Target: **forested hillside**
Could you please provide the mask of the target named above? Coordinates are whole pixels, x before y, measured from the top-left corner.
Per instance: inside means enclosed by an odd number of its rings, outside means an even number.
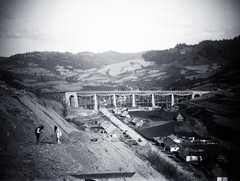
[[[142,55],[145,61],[153,61],[160,66],[165,66],[169,76],[159,82],[159,85],[165,89],[170,90],[181,90],[190,89],[194,87],[201,85],[212,84],[217,88],[222,87],[219,85],[227,85],[235,91],[239,91],[239,87],[237,83],[235,83],[239,81],[240,70],[237,68],[240,60],[240,35],[231,40],[225,40],[213,41],[209,40],[203,41],[196,45],[177,44],[174,48],[166,50],[150,51],[147,52]],[[211,69],[204,70],[204,66],[210,66],[214,64],[218,66],[217,70],[212,67]],[[198,70],[198,74],[196,74],[196,67],[201,68],[202,65],[202,70]],[[190,69],[189,66],[193,66]],[[189,75],[193,75],[190,77]]]
[[[240,57],[240,36],[238,36],[231,40],[223,40],[215,41],[207,40],[203,41],[198,44],[194,45],[178,44],[173,48],[172,48],[165,50],[161,50],[149,51],[143,54],[142,57],[147,61],[153,61],[157,63],[158,64],[167,64],[175,62],[181,62],[185,64],[203,63],[204,62],[200,60],[200,57],[206,58],[209,60],[223,59],[229,62],[235,59]]]

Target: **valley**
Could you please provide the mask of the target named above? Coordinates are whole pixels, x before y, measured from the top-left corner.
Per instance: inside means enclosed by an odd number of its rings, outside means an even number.
[[[239,133],[240,129],[239,110],[239,71],[238,67],[240,40],[239,36],[232,40],[204,41],[196,45],[181,44],[167,50],[159,50],[134,53],[120,53],[111,51],[97,54],[89,52],[83,52],[78,54],[54,52],[32,52],[0,58],[0,79],[1,83],[0,92],[0,112],[1,116],[0,135],[0,180],[78,180],[83,174],[109,174],[113,176],[123,175],[127,178],[113,178],[117,180],[215,180],[223,175],[232,180],[239,180],[237,168],[239,168],[240,150]],[[155,90],[184,91],[193,90],[210,91],[210,93],[192,100],[178,102],[170,108],[163,103],[154,111],[134,111],[122,104],[117,105],[121,114],[116,114],[117,110],[109,105],[100,105],[105,107],[124,123],[132,128],[149,141],[151,147],[139,144],[141,140],[134,140],[116,125],[98,109],[81,106],[77,108],[67,106],[62,97],[47,93],[51,92],[104,91],[151,91]],[[39,146],[35,144],[34,129],[40,125],[45,125]],[[63,133],[61,146],[55,143],[53,128],[57,124]],[[169,137],[180,140],[179,151],[171,151],[166,142],[172,142]],[[185,154],[190,148],[196,151],[191,159],[199,159],[189,163]],[[211,143],[209,151],[200,156],[200,152],[206,151],[206,143]],[[220,166],[226,171],[220,175],[215,173],[213,169],[221,170]],[[123,113],[126,108],[131,117],[126,118]],[[176,113],[180,113],[184,120],[179,122]],[[143,109],[145,105],[139,103],[135,109]],[[129,173],[134,173],[133,175],[126,177]],[[221,156],[222,160],[215,156]],[[108,178],[101,180],[113,180]],[[210,166],[212,162],[216,163]]]

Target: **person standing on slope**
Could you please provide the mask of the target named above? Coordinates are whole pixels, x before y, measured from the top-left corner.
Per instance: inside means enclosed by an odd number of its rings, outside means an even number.
[[[54,126],[54,131],[56,135],[56,140],[57,144],[61,144],[60,139],[60,138],[62,135],[60,128],[59,130],[57,126]]]
[[[39,142],[41,132],[42,134],[42,129],[44,129],[44,125],[43,127],[42,125],[38,127],[35,129],[36,141],[37,139],[36,144],[40,143]]]

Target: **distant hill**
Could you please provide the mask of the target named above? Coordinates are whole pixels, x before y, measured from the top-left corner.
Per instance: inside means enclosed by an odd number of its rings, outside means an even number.
[[[159,81],[160,85],[166,89],[179,90],[186,89],[190,89],[196,87],[199,89],[209,89],[205,86],[204,88],[202,85],[212,85],[209,87],[215,87],[220,88],[234,87],[237,92],[239,88],[236,82],[239,82],[240,75],[240,71],[237,67],[240,57],[240,35],[231,40],[225,40],[213,41],[209,40],[203,41],[196,45],[177,44],[174,48],[165,50],[151,51],[146,52],[142,56],[145,61],[151,61],[155,62],[158,66],[165,66],[169,75],[169,76],[160,82]]]
[[[225,89],[239,91],[239,74],[238,63],[240,56],[240,36],[233,39],[215,41],[207,40],[203,41],[196,45],[178,44],[173,48],[162,50],[158,50],[133,53],[121,53],[113,51],[109,51],[102,53],[82,52],[75,54],[67,52],[30,52],[22,54],[18,54],[5,58],[0,58],[1,72],[0,78],[13,86],[24,87],[28,89],[38,89],[63,91],[70,90],[157,90],[161,89],[166,90],[184,90],[191,89],[202,90]]]
[[[209,40],[203,41],[198,44],[194,45],[178,44],[173,48],[162,50],[149,51],[143,54],[142,57],[147,61],[153,61],[157,63],[158,64],[167,64],[175,62],[181,62],[181,64],[198,64],[205,63],[204,59],[200,59],[202,58],[206,58],[209,60],[218,60],[223,59],[228,62],[232,60],[240,57],[240,36],[238,36],[231,40],[225,40],[213,41]]]
[[[74,54],[67,52],[63,53],[57,52],[31,52],[22,54],[18,54],[2,59],[1,64],[4,67],[13,68],[11,67],[17,68],[26,67],[30,65],[34,64],[51,71],[55,71],[55,68],[57,65],[62,66],[71,66],[76,69],[81,69],[86,70],[84,69],[99,68],[105,65],[117,63],[133,59],[137,59],[141,58],[142,53],[120,53],[112,51],[108,51],[108,52],[101,53],[83,52],[75,54]]]

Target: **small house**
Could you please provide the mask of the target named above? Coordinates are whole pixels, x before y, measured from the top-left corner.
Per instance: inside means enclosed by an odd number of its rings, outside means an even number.
[[[165,137],[153,137],[152,139],[156,144],[158,146],[162,146],[160,147],[164,148],[164,141]]]
[[[130,118],[130,114],[129,116],[128,111],[123,111],[123,114],[122,112],[121,116],[126,118]]]
[[[181,143],[182,141],[182,139],[178,138],[179,137],[173,134],[169,135],[171,136],[167,136],[176,143]]]
[[[172,140],[168,137],[164,139],[166,140],[163,141],[164,145],[164,149],[171,152],[175,152],[179,150],[179,146]]]
[[[195,151],[189,148],[183,148],[185,149],[181,149],[177,152],[179,152],[179,156],[185,160],[187,162],[198,162],[202,161],[203,158],[202,157],[201,153]]]
[[[111,123],[107,121],[106,121],[102,123],[101,126],[105,131],[106,133],[114,138],[119,138],[123,135],[122,134],[121,130],[116,127],[116,126]]]
[[[215,164],[211,170],[212,173],[217,180],[218,181],[228,181],[228,178],[225,170],[221,168],[218,164]]]
[[[176,112],[178,113],[174,116],[174,120],[179,121],[179,122],[184,120],[183,116],[182,115],[180,112]]]
[[[228,163],[228,159],[225,153],[223,152],[222,152],[218,155],[217,160],[218,162],[224,164]]]
[[[212,174],[215,178],[218,181],[228,181],[228,179],[226,171],[222,168],[221,168],[219,164],[217,164],[216,160],[209,158],[207,158],[203,160],[202,164],[203,168],[208,171],[208,173]]]
[[[144,123],[144,121],[140,119],[136,121],[135,124],[136,127],[142,127]]]
[[[141,127],[144,123],[144,121],[138,118],[134,118],[131,122],[134,126],[139,127]]]

